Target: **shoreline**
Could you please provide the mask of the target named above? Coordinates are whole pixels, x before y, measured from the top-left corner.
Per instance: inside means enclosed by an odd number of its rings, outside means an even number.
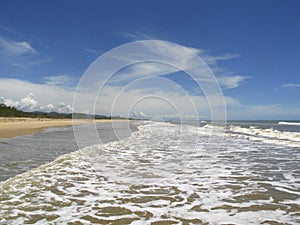
[[[84,119],[76,120],[69,119],[37,118],[14,117],[0,117],[0,140],[2,139],[13,138],[18,136],[22,136],[26,135],[35,134],[43,131],[44,129],[52,127],[63,127],[75,125],[80,125],[92,123],[95,121],[95,123],[115,122],[120,121],[118,122],[128,121],[124,119],[116,120],[107,119],[91,120]]]

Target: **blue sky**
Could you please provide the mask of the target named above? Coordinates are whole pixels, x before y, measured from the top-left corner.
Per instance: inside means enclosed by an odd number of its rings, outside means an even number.
[[[227,105],[228,119],[300,119],[300,1],[292,1],[154,1],[4,1],[0,2],[0,98],[7,103],[25,110],[50,110],[63,111],[70,110],[72,105],[72,91],[88,66],[103,53],[118,46],[132,41],[154,39],[168,41],[199,50],[199,54],[209,65],[221,84]],[[182,73],[172,76],[176,82],[189,90],[193,89],[188,80],[183,78]],[[154,115],[149,108],[140,114]],[[99,109],[100,113],[108,113],[108,110]],[[170,112],[156,112],[168,116]]]

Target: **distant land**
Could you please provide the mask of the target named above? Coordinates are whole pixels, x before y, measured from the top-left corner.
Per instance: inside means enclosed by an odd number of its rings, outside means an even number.
[[[0,104],[0,117],[17,117],[38,118],[51,118],[66,119],[70,119],[74,118],[79,119],[128,119],[128,118],[117,116],[97,115],[90,114],[76,113],[68,113],[48,112],[42,112],[38,111],[30,112],[26,112],[19,110],[14,107],[11,107],[4,104]]]

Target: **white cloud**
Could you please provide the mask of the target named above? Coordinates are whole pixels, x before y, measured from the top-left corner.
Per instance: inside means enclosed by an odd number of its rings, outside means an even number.
[[[123,116],[130,116],[132,115],[141,117],[140,111],[149,117],[160,117],[163,115],[178,115],[181,117],[191,118],[191,114],[195,117],[202,117],[209,118],[211,113],[211,107],[217,109],[223,105],[223,99],[218,96],[209,96],[191,95],[175,83],[164,78],[146,78],[148,79],[136,81],[139,83],[134,85],[133,83],[124,89],[120,86],[105,86],[99,98],[96,108],[98,110],[110,110],[103,113],[108,114],[114,114],[112,115],[120,114]],[[228,96],[224,96],[226,105],[238,105],[239,103],[235,99]]]
[[[40,105],[34,97],[34,93],[29,93],[26,97],[22,98],[19,100],[15,101],[9,98],[0,97],[0,103],[4,103],[8,106],[14,107],[20,110],[27,112],[40,111],[45,112],[49,112],[53,111],[61,113],[71,113],[73,108],[69,105],[65,105],[64,103],[61,103],[55,106],[56,105],[50,104],[44,105]]]
[[[0,49],[3,55],[6,56],[13,56],[30,55],[34,55],[38,53],[38,51],[32,47],[30,43],[26,41],[19,42],[17,41],[5,39],[0,37]]]
[[[132,65],[128,68],[118,73],[110,79],[110,84],[121,82],[129,82],[129,81],[138,79],[143,77],[152,76],[157,76],[164,75],[180,71],[178,69],[164,64],[158,63],[154,63],[148,62],[150,63],[141,63]]]
[[[148,40],[150,40],[157,39],[152,36],[148,35],[144,33],[131,32],[127,31],[118,31],[117,33],[121,36],[125,38],[130,40],[131,41]]]
[[[300,86],[300,84],[290,83],[286,83],[288,84],[283,84],[282,87],[287,88],[299,88]]]
[[[152,41],[148,42],[137,42],[138,47],[134,44],[133,49],[127,45],[120,50],[117,48],[106,54],[105,62],[101,61],[102,57],[98,59],[94,62],[92,67],[89,67],[88,71],[83,78],[79,87],[78,92],[82,94],[83,92],[87,95],[92,93],[97,94],[100,88],[104,85],[111,85],[118,86],[137,80],[147,77],[164,75],[180,71],[184,71],[188,74],[195,75],[193,78],[196,83],[201,83],[201,88],[207,92],[206,94],[219,91],[219,87],[210,70],[204,63],[201,63],[196,55],[201,53],[202,50],[194,48],[187,48],[174,44],[161,41]],[[107,76],[112,75],[113,72],[118,72],[111,78],[110,82],[107,82]],[[125,65],[130,65],[129,68],[124,68],[120,71],[117,70]],[[171,65],[168,65],[159,62],[166,62]],[[146,84],[144,88],[148,88]]]
[[[195,110],[198,110],[200,116],[209,117],[211,106],[218,106],[218,104],[222,104],[222,100],[212,96],[209,98],[214,99],[213,105],[209,105],[205,96],[190,96],[186,93],[170,86],[167,82],[164,89],[158,88],[155,82],[150,86],[149,81],[145,81],[133,88],[129,87],[122,91],[123,86],[106,86],[99,96],[97,104],[95,104],[95,93],[84,93],[76,112],[93,113],[95,112],[91,106],[95,106],[96,112],[98,114],[129,116],[131,111],[137,111],[139,116],[149,116],[153,117],[168,114],[173,114],[179,111],[181,115],[191,115],[195,114]],[[45,111],[70,112],[72,108],[73,99],[75,92],[64,87],[46,84],[36,84],[26,81],[14,79],[0,79],[0,96],[7,105],[14,106],[20,109],[28,111]],[[238,104],[232,97],[225,97],[226,104]],[[147,88],[142,85],[149,84]],[[29,89],[32,94],[28,94]],[[195,109],[193,103],[197,108]],[[134,102],[140,102],[137,104]]]
[[[74,77],[73,79],[70,77],[66,75],[59,75],[57,76],[47,76],[43,77],[46,82],[45,83],[46,85],[61,86],[66,86],[64,87],[74,85]]]
[[[132,52],[130,48],[113,49],[110,53],[106,55],[106,61],[96,61],[89,69],[78,91],[79,103],[84,102],[86,112],[92,112],[94,104],[90,101],[98,94],[99,88],[105,86],[101,94],[101,98],[99,104],[103,113],[116,115],[115,113],[125,116],[130,116],[130,111],[143,112],[148,116],[171,115],[180,110],[180,115],[192,115],[210,117],[212,107],[221,109],[224,104],[224,100],[227,105],[239,105],[238,101],[231,97],[227,97],[217,96],[219,89],[216,79],[211,75],[211,71],[204,63],[200,65],[196,55],[200,54],[204,51],[194,48],[184,48],[178,45],[161,41],[151,41],[149,42],[138,42],[139,49],[135,44]],[[151,76],[155,77],[180,71],[181,70],[185,71],[194,75],[193,80],[199,84],[206,96],[192,95],[185,93],[178,94],[178,90],[173,90],[167,86],[165,81],[157,82],[156,85],[152,84],[148,80],[136,86],[131,84],[135,82]],[[232,88],[237,86],[242,79],[242,76],[237,76],[229,82],[228,77],[222,79],[227,88]],[[117,65],[131,65],[124,70],[118,71],[116,75],[112,79],[116,83],[107,83],[105,74],[109,75],[121,67]],[[139,103],[136,109],[131,109],[132,103],[142,98],[144,98],[143,103]],[[130,88],[122,91],[122,83],[117,83],[125,81],[129,82]],[[214,60],[220,60],[234,57],[227,55]],[[171,65],[175,65],[175,68],[159,62],[167,62]],[[80,106],[75,110],[79,110],[83,106]],[[115,108],[112,107],[115,99],[115,104]],[[110,113],[113,108],[114,112]],[[206,102],[209,98],[209,103]]]
[[[0,25],[0,29],[1,29],[8,32],[12,33],[16,33],[16,31],[12,29],[5,26]]]
[[[0,95],[6,100],[9,105],[17,106],[16,102],[20,103],[24,96],[27,96],[23,102],[27,103],[31,102],[31,109],[34,107],[33,100],[37,102],[38,106],[35,108],[42,111],[50,111],[54,106],[54,110],[62,101],[67,105],[72,105],[74,95],[73,91],[63,87],[53,85],[45,84],[37,84],[26,81],[15,79],[0,79]],[[28,95],[29,92],[34,93],[34,99],[32,95]],[[53,106],[52,108],[51,103]]]
[[[131,118],[146,118],[146,114],[143,112],[132,111],[130,114]]]
[[[96,50],[88,48],[86,48],[83,50],[89,53],[98,54],[100,53]]]
[[[215,65],[219,62],[218,61],[230,60],[231,59],[238,58],[239,56],[240,55],[228,53],[223,55],[215,56],[207,55],[204,51],[202,55],[201,55],[206,63],[210,65]]]
[[[19,35],[22,36],[27,36],[27,35],[16,30],[6,26],[0,25],[0,29],[6,32]]]
[[[34,97],[33,93],[29,93],[26,97],[21,99],[18,103],[18,101],[14,104],[16,104],[15,107],[24,111],[34,111],[39,110],[40,107],[39,106],[37,102],[33,97]]]
[[[202,80],[197,80],[199,81],[208,83],[213,80],[204,78],[208,78],[207,74],[210,73],[209,68],[203,65],[201,67],[195,62],[194,55],[198,55],[205,62],[210,65],[216,65],[218,61],[223,60],[230,60],[239,56],[232,54],[227,54],[219,56],[210,56],[206,55],[204,51],[200,49],[196,48],[187,47],[186,49],[190,50],[194,54],[190,54],[190,52],[182,51],[182,48],[176,45],[170,44],[161,41],[158,49],[152,50],[150,46],[146,46],[150,48],[146,49],[144,54],[155,55],[159,62],[159,58],[165,59],[166,57],[169,61],[174,62],[175,67],[157,62],[152,62],[132,64],[129,68],[117,73],[117,77],[116,75],[111,78],[110,83],[115,83],[128,81],[138,79],[142,77],[151,76],[158,76],[165,75],[177,72],[181,70],[186,71],[197,71],[198,76]],[[228,89],[235,88],[239,86],[241,82],[245,80],[251,78],[246,76],[236,75],[219,75],[217,78],[223,88]],[[137,58],[140,56],[130,55],[122,58],[119,55],[115,56],[115,60],[126,61],[130,61],[130,57],[133,58]],[[214,71],[219,71],[215,66]]]
[[[236,76],[221,76],[217,78],[223,88],[224,87],[226,89],[230,89],[235,88],[239,86],[241,82],[247,79],[249,79],[249,77],[238,75],[234,75]]]
[[[51,111],[53,111],[61,113],[67,113],[65,112],[70,113],[74,110],[73,109],[71,105],[64,105],[66,104],[62,102],[58,104],[59,105],[55,107],[54,110]]]
[[[100,96],[96,105],[96,113],[110,115],[130,116],[130,112],[135,111],[137,115],[149,118],[174,118],[179,116],[185,119],[210,118],[210,111],[212,106],[217,108],[223,101],[216,96],[209,96],[214,99],[214,105],[209,105],[205,96],[191,96],[187,95],[182,91],[169,87],[165,84],[165,89],[154,88],[155,83],[147,88],[137,86],[132,89],[129,88],[122,91],[122,86],[106,86]],[[71,112],[74,92],[65,88],[52,85],[30,83],[30,82],[13,79],[0,79],[0,96],[3,96],[0,101],[8,105],[18,107],[24,110],[44,111]],[[246,105],[239,102],[234,98],[229,96],[224,96],[227,108],[228,119],[277,119],[286,118],[300,119],[300,107],[294,106],[289,107],[281,105]],[[80,112],[93,113],[93,108],[89,107],[94,104],[95,95],[87,92],[84,96],[79,108]],[[28,94],[29,89],[34,95]],[[198,115],[194,112],[198,111]]]
[[[92,70],[93,76],[82,85],[82,89],[76,91],[76,95],[80,96],[80,100],[76,107],[76,112],[93,113],[110,115],[131,116],[131,112],[140,117],[170,117],[179,116],[183,118],[211,118],[211,107],[221,108],[224,100],[228,109],[230,118],[259,118],[269,112],[261,106],[250,106],[244,105],[238,101],[233,97],[227,96],[221,97],[207,92],[207,96],[201,95],[189,94],[173,81],[168,82],[161,77],[156,83],[142,78],[154,76],[158,79],[157,75],[163,75],[179,71],[179,69],[186,69],[192,72],[195,67],[200,73],[200,81],[205,83],[205,74],[208,70],[204,67],[198,67],[191,56],[175,45],[167,45],[162,42],[157,50],[149,48],[149,53],[154,59],[158,56],[167,57],[178,66],[178,69],[164,64],[151,62],[147,63],[138,63],[120,72],[114,81],[130,81],[128,87],[118,83],[106,84],[98,98],[97,104],[94,102],[101,87],[100,83],[106,80],[103,74],[108,71],[110,67],[115,65],[109,63],[123,60],[128,63],[128,58],[139,59],[140,55],[114,55],[114,59],[103,67],[107,69],[102,72],[102,67]],[[17,105],[26,109],[38,109],[42,111],[52,111],[65,112],[71,110],[75,91],[68,86],[74,87],[74,82],[72,85],[72,79],[64,74],[59,76],[45,76],[45,84],[37,84],[26,81],[14,79],[0,79],[0,94],[8,104]],[[222,75],[218,79],[221,85],[225,88],[234,88],[239,86],[241,82],[250,77],[240,76],[226,76]],[[275,116],[287,115],[291,112],[297,112],[297,108],[291,108],[290,112],[285,112],[281,107],[267,106]],[[228,59],[234,57],[230,55],[226,55],[210,60],[215,61]],[[190,48],[193,54],[201,54],[202,50]],[[29,91],[35,94],[27,96]],[[208,80],[211,82],[216,80]]]
[[[6,72],[7,71],[13,72],[17,67],[17,69],[22,68],[26,68],[47,63],[52,62],[52,57],[44,56],[35,48],[32,45],[29,41],[17,41],[1,37],[0,38],[0,67],[5,68],[6,68]]]

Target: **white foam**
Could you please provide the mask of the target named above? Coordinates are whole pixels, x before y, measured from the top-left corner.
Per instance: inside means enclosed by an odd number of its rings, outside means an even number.
[[[154,123],[149,122],[130,137],[122,140],[106,144],[87,147],[81,151],[62,156],[50,163],[1,183],[0,224],[23,224],[36,215],[44,217],[37,220],[36,224],[52,223],[57,224],[77,221],[86,224],[91,223],[91,218],[101,224],[109,220],[114,221],[123,219],[132,220],[132,224],[149,224],[153,222],[172,221],[182,225],[184,220],[194,220],[194,223],[225,224],[262,224],[268,220],[283,224],[297,224],[297,215],[290,209],[299,207],[299,180],[293,170],[300,170],[295,149],[277,146],[275,155],[273,147],[263,142],[244,139],[237,139],[233,136],[229,135],[225,137],[221,146],[216,142],[208,142],[212,134],[205,128],[195,128],[187,126],[180,127],[172,124]],[[281,196],[282,200],[273,200],[278,196],[267,190],[271,189],[286,194],[287,198]],[[219,140],[221,132],[215,135]],[[276,179],[267,179],[276,175]],[[280,166],[275,162],[280,160]]]
[[[296,126],[300,126],[300,123],[298,122],[287,122],[281,121],[277,123],[280,125],[287,125]]]
[[[294,147],[300,147],[300,133],[296,132],[280,131],[272,129],[264,129],[253,126],[251,126],[248,128],[237,126],[230,125],[226,129],[231,132],[227,135],[238,137],[242,137],[247,138],[253,140],[257,140],[262,141],[266,143],[284,145]]]

